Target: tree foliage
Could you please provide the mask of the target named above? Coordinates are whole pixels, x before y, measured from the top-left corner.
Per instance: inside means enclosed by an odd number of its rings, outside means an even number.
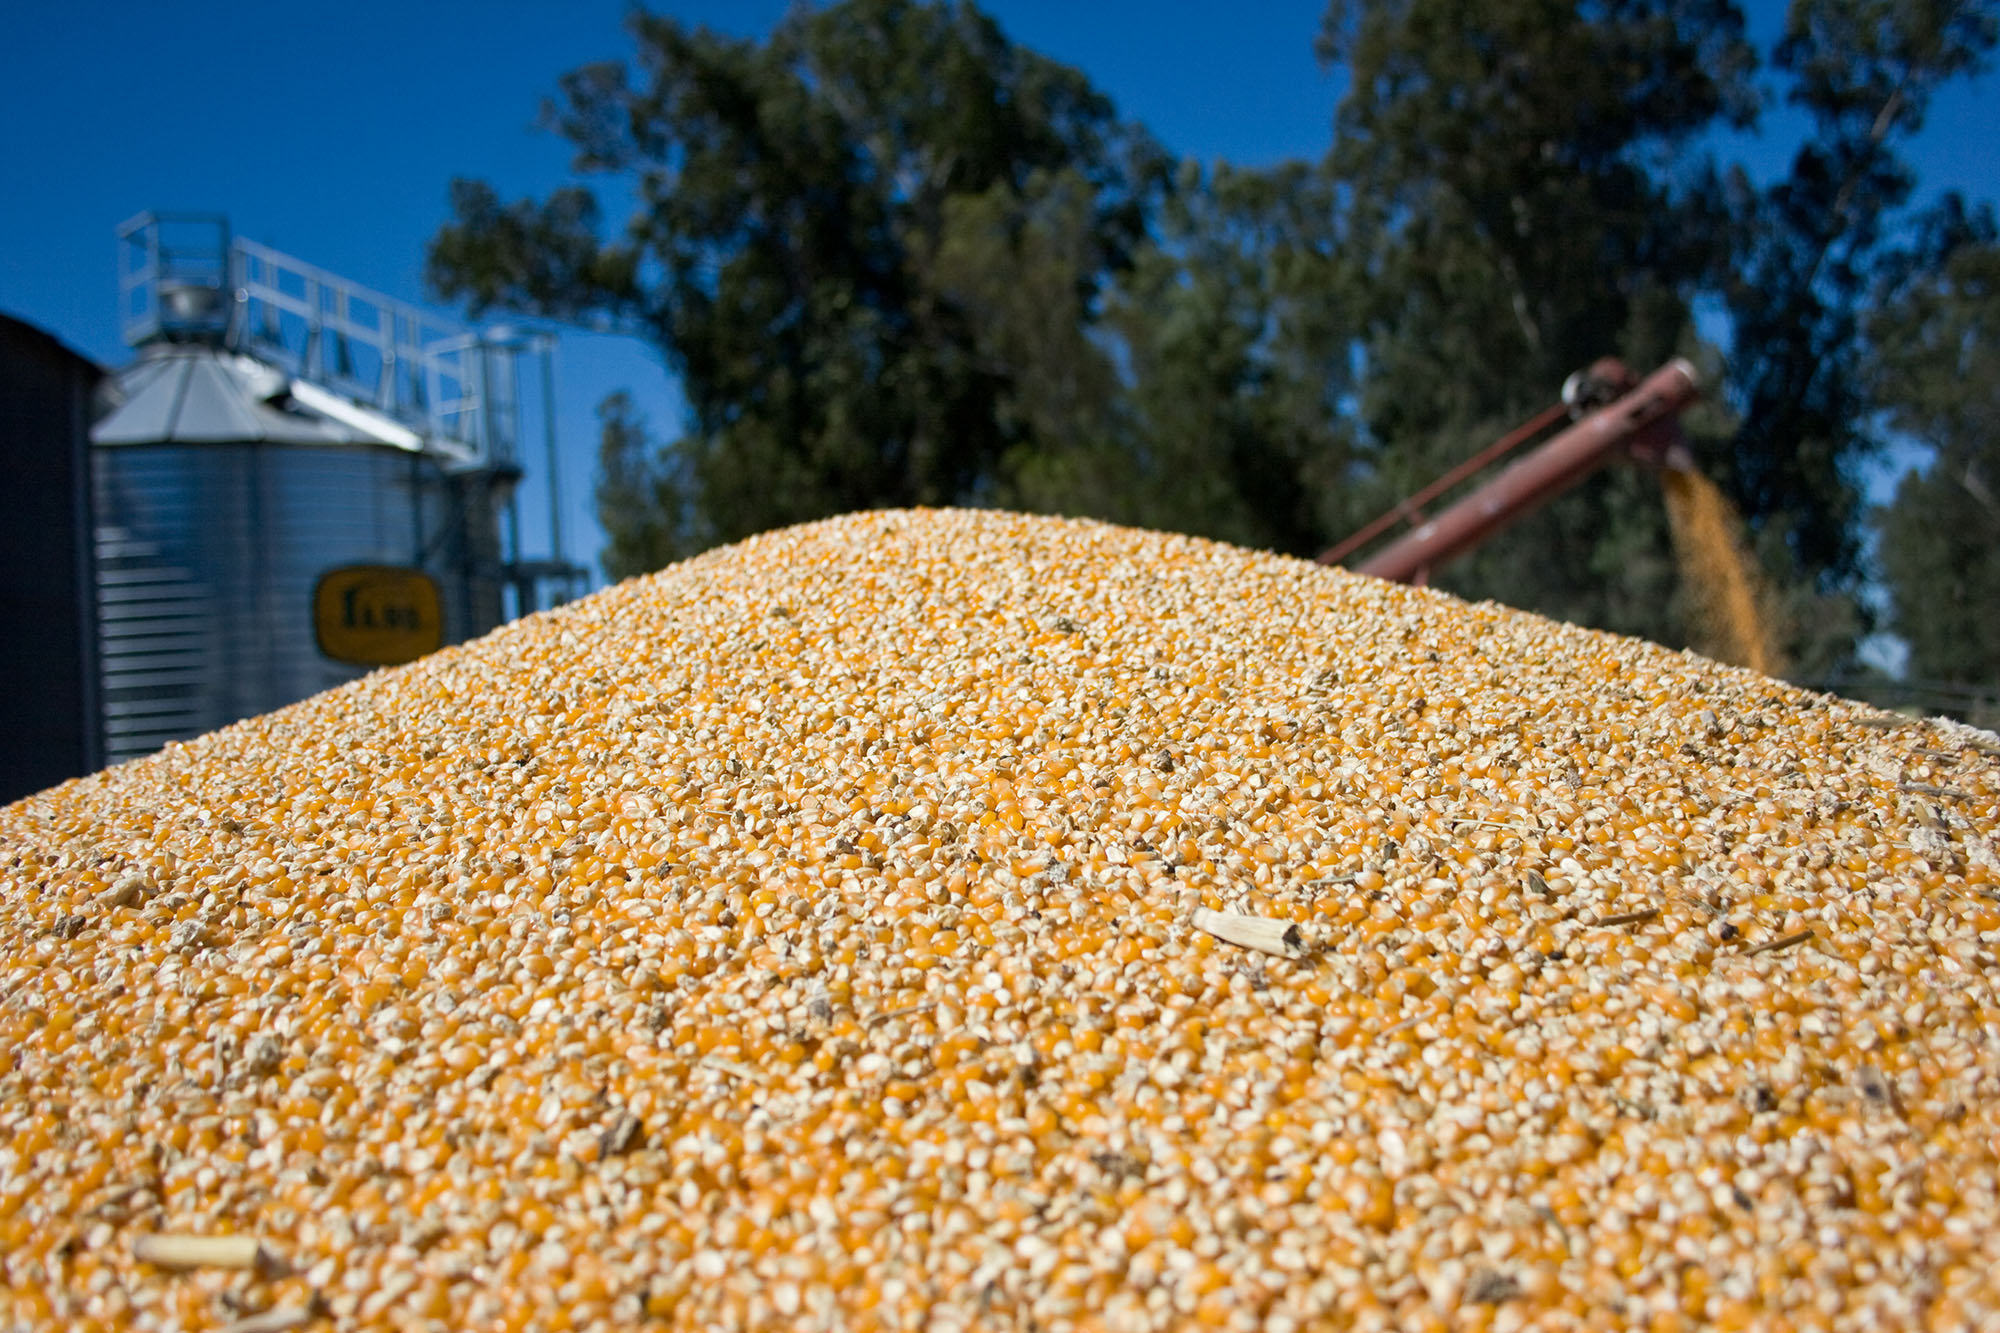
[[[1916,370],[1977,303],[1982,233],[1955,202],[1918,214],[1901,150],[1943,85],[1981,67],[1995,41],[1995,0],[1793,0],[1782,40],[1760,60],[1736,0],[1331,0],[1318,49],[1348,80],[1326,160],[1256,169],[1174,162],[1081,74],[1013,43],[972,3],[842,0],[793,10],[764,41],[739,40],[642,13],[631,21],[636,57],[568,76],[547,122],[574,145],[581,184],[515,203],[463,180],[429,255],[435,285],[469,303],[630,328],[654,341],[683,382],[688,416],[662,442],[623,397],[604,405],[598,500],[616,575],[772,526],[871,505],[973,503],[1091,514],[1308,555],[1548,403],[1565,376],[1609,352],[1642,373],[1677,353],[1700,361],[1715,391],[1684,423],[1700,461],[1744,514],[1801,672],[1842,663],[1865,628],[1859,469],[1880,452],[1886,422],[1936,442],[1941,460],[1883,522],[1884,547],[1907,633],[1924,570],[1976,562],[1917,533],[1917,507],[1979,504],[1969,400]],[[1685,642],[1676,573],[1657,485],[1639,470],[1614,467],[1441,572],[1446,586],[1608,628]],[[1721,135],[1752,127],[1775,98],[1810,124],[1788,170],[1764,183],[1711,157]],[[632,215],[610,232],[592,182],[630,195]]]
[[[1799,572],[1829,588],[1852,585],[1860,571],[1858,464],[1879,451],[1866,384],[1869,347],[1862,330],[1873,295],[1899,263],[1898,224],[1914,184],[1897,146],[1921,128],[1930,100],[1942,84],[1977,67],[1995,39],[1992,6],[1952,0],[1796,0],[1772,62],[1786,82],[1785,101],[1809,114],[1815,131],[1799,148],[1789,174],[1760,193],[1738,172],[1732,182],[1733,261],[1723,290],[1733,327],[1730,374],[1742,420],[1728,452],[1705,460],[1726,474],[1745,518],[1780,529]]]
[[[1041,269],[1013,274],[1054,302],[1045,318],[1075,325],[1140,242],[1165,169],[1159,150],[1077,72],[1013,44],[974,6],[850,0],[826,11],[793,10],[766,42],[739,40],[646,13],[632,19],[637,65],[593,64],[567,77],[548,121],[575,146],[579,172],[618,176],[638,203],[618,238],[600,239],[597,200],[581,185],[508,205],[476,181],[453,185],[454,220],[434,239],[428,260],[433,285],[479,309],[499,305],[560,318],[608,320],[652,338],[679,374],[690,411],[685,433],[648,455],[628,432],[617,436],[617,475],[631,480],[655,471],[691,503],[664,519],[658,548],[682,554],[779,524],[872,505],[953,503],[1000,492],[1009,455],[1033,440],[1026,367],[996,355],[950,249],[982,225],[1016,235],[1059,213],[1073,281],[1054,292]]]
[[[1332,160],[1358,211],[1356,240],[1370,269],[1370,387],[1363,413],[1385,441],[1426,434],[1447,421],[1520,413],[1547,401],[1551,385],[1642,331],[1654,334],[1647,354],[1669,349],[1705,255],[1686,226],[1668,167],[1691,137],[1720,120],[1743,124],[1754,108],[1747,76],[1754,59],[1731,0],[1628,0],[1581,6],[1569,0],[1333,0],[1321,30],[1320,55],[1345,69],[1350,87],[1337,112]]]
[[[1905,474],[1890,505],[1878,515],[1882,565],[1893,603],[1893,626],[1909,645],[1911,668],[1920,678],[2000,687],[2000,519],[2000,253],[1990,215],[1951,219],[1960,235],[1944,262],[1911,283],[1876,318],[1871,332],[1879,353],[1874,387],[1897,429],[1933,450],[1928,467]]]
[[[1700,173],[1685,168],[1693,137],[1718,124],[1744,125],[1754,113],[1753,55],[1731,0],[1627,0],[1578,6],[1571,0],[1334,0],[1321,31],[1320,54],[1348,73],[1330,162],[1352,199],[1366,321],[1360,419],[1374,453],[1374,495],[1387,506],[1550,401],[1567,374],[1612,353],[1644,373],[1689,343],[1692,302],[1720,258]],[[1673,571],[1661,506],[1649,481],[1612,469],[1441,572],[1442,583],[1469,596],[1494,596],[1568,619],[1673,640]]]
[[[619,575],[660,569],[685,553],[686,534],[700,527],[696,496],[690,495],[679,470],[657,458],[648,423],[627,392],[619,390],[599,404],[600,436],[596,495],[598,518],[608,541],[601,558],[606,569]]]
[[[1119,516],[1149,526],[1185,531],[1301,555],[1314,555],[1361,519],[1347,482],[1354,451],[1342,403],[1352,392],[1353,297],[1333,180],[1324,169],[1296,163],[1258,172],[1219,166],[1205,175],[1190,162],[1163,214],[1160,241],[1143,251],[1114,294],[1106,320],[1127,370],[1123,420],[1129,436],[1119,454],[1134,502]]]
[[[1907,263],[1909,175],[1897,153],[1941,84],[1976,67],[1993,41],[1992,6],[1882,0],[1795,0],[1763,90],[1734,0],[1614,0],[1610,3],[1335,0],[1328,11],[1321,50],[1350,74],[1332,159],[1376,215],[1357,224],[1372,271],[1364,422],[1386,452],[1380,478],[1398,492],[1520,416],[1568,370],[1611,350],[1642,371],[1673,352],[1702,352],[1693,313],[1703,302],[1728,318],[1720,403],[1688,422],[1697,455],[1750,523],[1796,667],[1815,674],[1851,655],[1861,619],[1857,469],[1879,449],[1867,387],[1866,311]],[[1672,642],[1681,639],[1660,504],[1644,480],[1609,471],[1445,573],[1453,588]],[[1748,124],[1772,90],[1808,115],[1812,128],[1787,175],[1760,190],[1741,168],[1717,169],[1699,135]]]

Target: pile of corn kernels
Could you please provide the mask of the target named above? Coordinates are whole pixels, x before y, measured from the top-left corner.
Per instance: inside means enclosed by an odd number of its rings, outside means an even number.
[[[882,512],[772,533],[0,811],[0,1329],[1080,1329],[1969,1328],[2000,1324],[1999,747],[1989,734],[1895,717],[1656,646],[1193,539],[989,512]]]

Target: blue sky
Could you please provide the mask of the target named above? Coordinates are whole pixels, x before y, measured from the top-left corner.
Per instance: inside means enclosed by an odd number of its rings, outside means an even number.
[[[336,5],[14,4],[0,20],[0,258],[0,310],[32,322],[109,366],[128,359],[117,333],[112,229],[143,209],[225,212],[237,232],[397,297],[422,300],[422,244],[446,217],[446,184],[455,175],[485,177],[507,196],[543,192],[567,178],[565,146],[534,127],[537,108],[562,73],[588,61],[625,56],[624,0],[463,4],[353,0]],[[1311,55],[1320,3],[994,0],[987,5],[1012,37],[1080,68],[1175,152],[1256,165],[1326,151],[1338,86]],[[565,524],[573,554],[596,554],[588,501],[597,401],[627,387],[661,427],[672,426],[680,407],[672,380],[648,347],[627,340],[565,331],[558,362]],[[1941,98],[1911,155],[1927,190],[1956,187],[1979,199],[2000,197],[2000,160],[1989,141],[2000,110],[2000,80],[1990,74]],[[783,0],[655,4],[656,9],[739,34],[763,34],[784,11]],[[1723,146],[1762,174],[1781,167],[1796,129],[1782,113],[1768,116],[1762,136]],[[524,532],[531,550],[545,549],[541,468],[533,468],[525,493]],[[1780,4],[1751,0],[1752,36],[1765,40],[1781,23]]]

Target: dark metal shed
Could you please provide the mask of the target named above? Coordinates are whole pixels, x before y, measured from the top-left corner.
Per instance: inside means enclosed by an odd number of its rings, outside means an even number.
[[[0,498],[0,684],[0,804],[97,769],[102,763],[91,510],[90,431],[94,393],[105,371],[32,324],[0,313]]]

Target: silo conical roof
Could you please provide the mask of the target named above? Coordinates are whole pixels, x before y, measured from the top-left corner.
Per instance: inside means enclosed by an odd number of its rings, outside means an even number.
[[[343,403],[345,419],[337,419],[291,397],[294,381],[286,372],[258,360],[209,345],[156,345],[114,377],[108,396],[115,405],[91,430],[96,445],[268,443],[337,445],[363,443],[408,447],[409,431],[389,418],[364,407]],[[380,416],[380,429],[368,430],[369,419]]]

